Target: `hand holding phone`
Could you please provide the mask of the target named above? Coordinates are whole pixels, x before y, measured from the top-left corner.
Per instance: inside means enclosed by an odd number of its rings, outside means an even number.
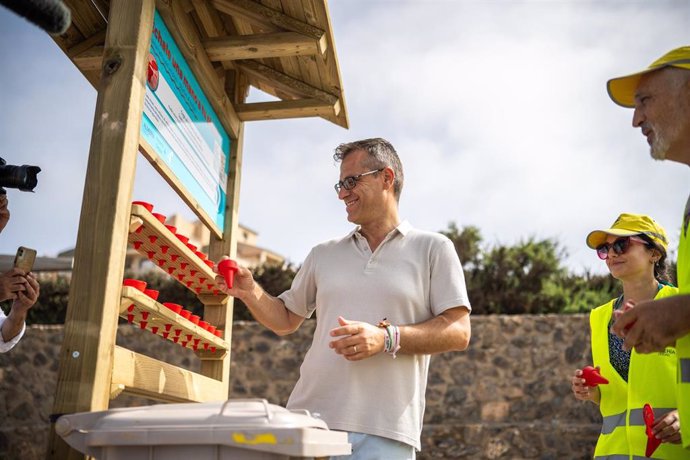
[[[28,274],[33,268],[36,256],[36,250],[26,247],[20,246],[17,251],[14,261],[14,267],[23,270],[25,274]]]

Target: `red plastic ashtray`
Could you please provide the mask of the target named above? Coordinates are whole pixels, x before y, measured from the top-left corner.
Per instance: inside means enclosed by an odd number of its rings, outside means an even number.
[[[162,304],[174,312],[178,314],[181,314],[181,312],[183,309],[183,307],[181,305],[173,303],[167,302]]]
[[[174,234],[176,234],[177,228],[175,226],[169,225],[166,224],[165,227]]]
[[[183,309],[179,314],[186,319],[188,319],[189,320],[192,314],[193,313],[189,310]]]
[[[195,251],[195,255],[198,257],[202,260],[206,260],[208,257],[207,255],[202,252],[198,251]]]
[[[233,286],[234,278],[235,274],[239,269],[237,264],[234,260],[230,259],[222,259],[218,264],[218,273],[224,277],[227,287],[231,289]]]
[[[152,212],[154,207],[153,204],[143,201],[134,201],[133,200],[132,205],[138,205],[142,206],[148,210],[150,212]]]
[[[208,332],[215,335],[216,327],[210,324],[208,324],[207,328]]]
[[[213,268],[215,265],[216,264],[212,261],[207,259],[203,261],[203,262],[211,268]]]
[[[198,250],[197,246],[194,245],[190,243],[186,243],[186,245],[192,252],[196,252],[197,248]]]
[[[162,223],[164,224],[167,217],[167,216],[164,215],[159,213],[153,213],[151,214]]]
[[[140,291],[144,292],[146,288],[147,283],[144,281],[139,280],[135,279],[124,279],[123,282],[123,286],[128,286],[133,287]]]
[[[182,243],[186,244],[189,240],[190,239],[186,236],[179,234],[176,233],[175,235]]]
[[[159,293],[159,291],[151,289],[146,289],[143,291],[145,295],[146,295],[152,299],[155,300],[157,300]]]
[[[191,315],[189,319],[193,324],[197,324],[198,325],[200,320],[200,316],[196,315]]]
[[[201,328],[207,330],[209,323],[205,321],[201,320],[200,320],[198,324]]]
[[[222,338],[223,334],[223,330],[216,329],[214,332],[214,333],[217,337]]]

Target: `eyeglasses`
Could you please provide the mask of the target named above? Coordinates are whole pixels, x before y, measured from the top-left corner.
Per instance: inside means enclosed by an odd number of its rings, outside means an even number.
[[[596,250],[597,255],[600,259],[605,260],[608,258],[609,250],[613,249],[616,255],[621,255],[627,252],[630,246],[630,242],[636,242],[641,244],[648,245],[647,241],[637,237],[631,236],[626,237],[622,237],[617,239],[611,243],[605,243],[597,247]]]
[[[357,183],[362,177],[380,172],[386,168],[378,168],[380,169],[373,170],[354,176],[349,176],[338,182],[334,186],[336,193],[339,193],[341,189],[352,190],[357,184]]]

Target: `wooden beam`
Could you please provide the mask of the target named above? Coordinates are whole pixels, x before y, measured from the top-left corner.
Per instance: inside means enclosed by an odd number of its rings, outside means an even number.
[[[209,243],[209,258],[215,261],[219,260],[222,256],[227,255],[232,259],[236,258],[239,231],[238,226],[239,205],[242,165],[243,151],[243,137],[244,123],[241,123],[238,137],[231,140],[231,149],[229,161],[229,172],[226,187],[226,195],[224,233],[222,239],[212,234]],[[204,303],[204,320],[217,325],[218,328],[223,330],[222,338],[231,346],[234,299],[230,298],[218,300],[214,303],[212,298],[201,299]],[[231,351],[227,353],[222,359],[205,359],[203,351],[196,354],[202,359],[201,366],[201,373],[211,378],[224,380],[226,396],[229,393]]]
[[[335,105],[339,98],[320,89],[314,87],[302,81],[291,77],[270,67],[253,60],[241,60],[234,61],[237,68],[246,74],[250,79],[255,78],[267,83],[279,90],[281,90],[298,98],[307,98],[318,99],[331,104]]]
[[[278,32],[278,33],[247,35],[209,39],[203,43],[210,60],[215,61],[229,61],[233,60],[308,55],[320,53],[317,41],[300,34],[292,32]]]
[[[266,27],[270,30],[279,30],[296,32],[319,41],[323,39],[325,35],[324,30],[296,19],[281,12],[267,7],[259,3],[252,0],[211,0],[214,7],[221,12],[233,16],[237,16],[243,19],[258,25]]]
[[[101,53],[105,42],[106,30],[107,29],[103,29],[90,37],[77,44],[73,46],[67,50],[67,54],[71,59],[90,49],[98,45],[101,47]]]
[[[103,62],[103,58],[104,46],[94,46],[71,58],[75,65],[83,72],[100,70]]]
[[[340,106],[339,101],[334,105],[329,104],[317,99],[300,99],[298,100],[263,102],[259,103],[241,104],[237,104],[237,111],[238,115],[242,121],[252,121],[306,117],[327,116],[337,116]]]
[[[120,390],[126,393],[162,401],[173,402],[199,402],[228,399],[227,393],[222,382],[132,351],[115,345],[112,375],[112,383],[116,391]]]
[[[204,30],[209,37],[218,37],[226,34],[223,23],[217,12],[212,8],[207,0],[192,0],[192,4]]]
[[[103,73],[100,81],[89,155],[65,326],[65,335],[60,353],[60,365],[53,413],[58,414],[107,409],[110,400],[112,366],[130,216],[131,200],[144,100],[147,62],[151,38],[155,5],[153,0],[130,1],[112,0],[105,43]],[[71,459],[84,457],[70,447],[55,433],[52,425],[47,456],[54,459]]]

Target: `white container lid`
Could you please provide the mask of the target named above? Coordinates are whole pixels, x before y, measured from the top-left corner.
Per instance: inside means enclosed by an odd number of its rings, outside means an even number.
[[[329,430],[325,422],[310,415],[308,411],[291,411],[280,406],[270,404],[264,399],[240,400],[221,402],[166,404],[63,415],[55,423],[56,432],[71,446],[89,455],[96,455],[100,447],[121,446],[198,445],[222,445],[254,450],[292,455],[320,456],[349,454],[351,450],[346,433]]]

